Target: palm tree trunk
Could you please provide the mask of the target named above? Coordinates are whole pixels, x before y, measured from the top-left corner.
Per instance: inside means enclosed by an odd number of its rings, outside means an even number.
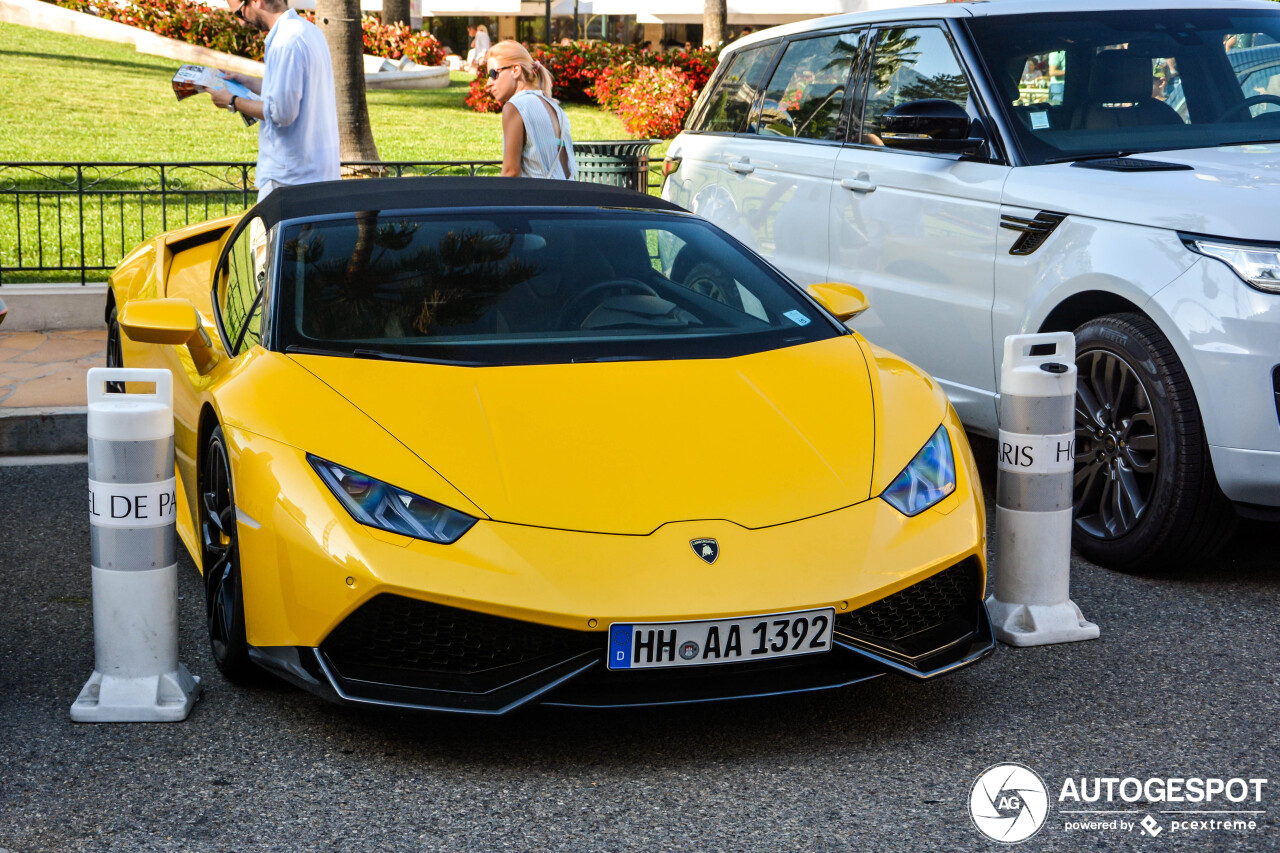
[[[409,24],[411,15],[410,6],[410,0],[383,0],[381,21],[386,24],[400,23]]]
[[[343,161],[378,161],[379,157],[373,136],[367,106],[363,66],[363,38],[361,24],[360,0],[316,0],[316,20],[328,42],[333,67],[339,130],[340,156]],[[356,167],[350,171],[358,173],[377,172],[375,169]]]
[[[726,0],[704,0],[703,46],[713,48],[718,48],[724,43],[724,32],[726,17]]]

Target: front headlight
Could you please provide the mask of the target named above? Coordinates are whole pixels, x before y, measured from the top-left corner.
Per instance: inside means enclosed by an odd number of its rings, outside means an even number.
[[[1261,245],[1233,244],[1193,237],[1183,237],[1184,244],[1194,252],[1223,261],[1246,283],[1260,290],[1272,293],[1280,293],[1280,248]]]
[[[955,491],[956,485],[955,465],[948,433],[945,426],[940,426],[923,448],[880,496],[905,515],[914,516],[937,503]]]
[[[308,454],[307,458],[322,479],[352,516],[360,523],[395,533],[436,543],[449,544],[457,540],[475,524],[478,519],[345,467]]]

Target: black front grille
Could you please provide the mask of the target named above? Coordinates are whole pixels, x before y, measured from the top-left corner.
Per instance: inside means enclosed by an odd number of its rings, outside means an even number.
[[[499,617],[383,593],[350,614],[325,640],[319,648],[342,678],[396,685],[477,692],[500,686],[587,651],[604,649],[603,632],[581,632]]]
[[[981,571],[977,558],[970,558],[885,598],[847,614],[836,617],[835,631],[840,637],[854,644],[891,657],[907,660],[915,659],[948,646],[970,635],[977,629],[981,590]]]

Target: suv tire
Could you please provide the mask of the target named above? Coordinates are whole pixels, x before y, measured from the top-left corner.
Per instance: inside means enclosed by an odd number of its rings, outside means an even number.
[[[1099,565],[1130,572],[1169,573],[1188,567],[1217,551],[1229,538],[1237,522],[1233,507],[1218,488],[1195,396],[1188,377],[1170,343],[1154,323],[1141,314],[1125,313],[1095,318],[1076,329],[1078,379],[1076,401],[1077,462],[1075,471],[1073,544],[1080,553]]]

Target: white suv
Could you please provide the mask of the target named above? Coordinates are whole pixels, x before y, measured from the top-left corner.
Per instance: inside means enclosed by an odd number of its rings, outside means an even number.
[[[1227,538],[1239,514],[1280,520],[1280,6],[1270,2],[1005,1],[916,7],[825,18],[763,31],[733,44],[669,151],[663,196],[717,223],[799,282],[846,281],[864,290],[871,308],[851,323],[872,341],[915,361],[942,382],[961,416],[977,433],[994,435],[998,424],[998,371],[1003,339],[1013,333],[1074,330],[1078,341],[1077,455],[1074,544],[1092,560],[1119,568],[1156,570],[1202,558]],[[688,258],[672,270],[731,301],[706,259]]]

